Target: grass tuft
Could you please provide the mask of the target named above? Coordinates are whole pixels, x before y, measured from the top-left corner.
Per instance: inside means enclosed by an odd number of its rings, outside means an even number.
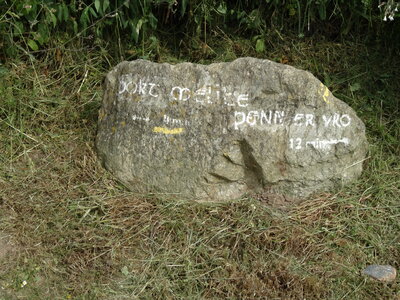
[[[362,276],[360,272],[368,263],[389,264],[400,269],[400,222],[399,110],[398,61],[396,57],[380,58],[380,50],[353,42],[335,43],[310,39],[298,40],[288,37],[272,36],[265,54],[256,53],[251,42],[227,37],[221,33],[208,40],[210,49],[205,52],[188,47],[189,51],[180,54],[192,61],[228,61],[240,56],[252,55],[291,64],[311,71],[327,84],[337,96],[350,104],[365,122],[371,147],[364,173],[359,180],[335,193],[320,193],[285,210],[268,206],[263,202],[251,197],[219,204],[204,204],[183,202],[170,195],[154,194],[145,195],[128,192],[101,167],[94,151],[94,141],[103,74],[116,62],[103,51],[83,50],[79,58],[72,49],[61,49],[59,53],[50,51],[33,63],[16,60],[3,65],[0,87],[0,299],[236,299],[395,299],[400,296],[398,282],[383,284]],[[159,53],[169,53],[159,61],[171,60],[169,49],[161,49]]]

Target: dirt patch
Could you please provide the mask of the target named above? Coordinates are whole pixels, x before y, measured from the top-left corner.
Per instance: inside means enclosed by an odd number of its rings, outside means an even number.
[[[6,234],[2,232],[0,232],[0,262],[2,262],[7,259],[11,257],[16,254],[16,246],[14,242],[12,241],[11,236]]]
[[[284,211],[288,211],[297,204],[301,202],[301,199],[282,195],[274,193],[267,191],[266,191],[259,193],[249,195],[253,198],[268,206]]]

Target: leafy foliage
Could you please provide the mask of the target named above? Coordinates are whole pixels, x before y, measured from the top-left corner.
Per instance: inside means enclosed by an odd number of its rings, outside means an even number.
[[[319,32],[335,38],[351,32],[364,34],[367,32],[370,37],[381,36],[386,29],[382,24],[382,13],[378,7],[379,2],[372,0],[270,0],[260,1],[238,0],[234,1],[220,0],[115,0],[97,0],[93,1],[83,0],[16,0],[11,2],[6,0],[0,4],[0,27],[2,51],[8,56],[14,56],[18,53],[25,53],[44,49],[59,38],[64,42],[80,37],[110,39],[115,41],[115,37],[138,44],[150,41],[157,43],[157,35],[167,33],[180,34],[183,38],[189,37],[207,42],[207,35],[216,30],[254,36],[254,44],[258,52],[262,52],[265,46],[263,40],[271,30],[286,31],[297,31],[299,38]],[[389,39],[393,39],[396,28],[389,33]]]

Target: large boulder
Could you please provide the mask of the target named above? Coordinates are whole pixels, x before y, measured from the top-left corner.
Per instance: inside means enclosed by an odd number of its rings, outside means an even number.
[[[364,125],[348,105],[334,97],[328,89],[310,73],[293,67],[255,58],[241,58],[229,63],[216,63],[209,65],[186,63],[173,65],[165,63],[160,64],[142,60],[120,63],[106,77],[104,99],[99,115],[98,131],[96,144],[99,156],[107,169],[129,188],[138,191],[173,193],[179,198],[218,201],[236,198],[248,192],[266,191],[294,197],[305,197],[314,192],[328,190],[349,182],[360,175],[367,150],[367,145]]]

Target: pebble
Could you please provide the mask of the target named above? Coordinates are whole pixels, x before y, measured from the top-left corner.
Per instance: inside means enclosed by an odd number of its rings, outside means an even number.
[[[363,270],[363,274],[367,275],[379,281],[384,282],[391,282],[395,280],[397,273],[396,269],[393,267],[389,265],[369,265]]]

